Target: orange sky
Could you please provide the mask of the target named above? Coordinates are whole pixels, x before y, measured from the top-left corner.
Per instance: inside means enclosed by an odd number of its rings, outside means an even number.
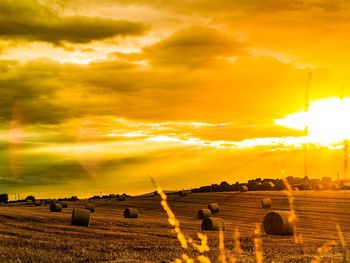
[[[134,194],[154,190],[147,175],[151,175],[166,189],[179,189],[220,182],[226,180],[232,183],[258,177],[303,176],[303,143],[308,139],[311,143],[309,177],[333,176],[343,171],[343,140],[350,131],[346,122],[349,100],[343,100],[344,107],[334,111],[340,97],[350,97],[348,60],[350,41],[347,35],[350,28],[350,7],[346,0],[276,0],[256,1],[200,0],[189,1],[105,0],[92,1],[74,0],[1,0],[0,6],[0,181],[3,190],[9,193],[34,194],[38,197],[72,195],[87,196],[102,193],[130,192]],[[313,73],[310,90],[310,100],[315,110],[310,113],[311,133],[309,138],[303,137],[303,116],[284,118],[288,115],[302,111],[305,103],[304,94],[309,72]],[[320,99],[327,103],[317,104]]]

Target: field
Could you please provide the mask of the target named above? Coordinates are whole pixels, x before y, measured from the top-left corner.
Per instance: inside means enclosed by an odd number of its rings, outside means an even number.
[[[35,207],[6,205],[0,207],[0,262],[7,262],[169,262],[181,256],[184,252],[167,221],[167,217],[161,206],[159,197],[138,197],[121,202],[113,200],[95,201],[96,209],[92,216],[91,224],[89,228],[70,226],[72,208],[85,206],[86,201],[69,202],[69,208],[64,209],[62,213],[50,213],[48,206]],[[295,203],[299,218],[299,226],[305,242],[302,246],[294,244],[293,237],[263,236],[264,262],[309,262],[317,253],[317,249],[328,241],[339,240],[335,224],[339,224],[343,233],[349,242],[350,236],[350,191],[300,191],[295,193]],[[261,223],[264,214],[271,209],[262,209],[260,203],[261,198],[268,196],[273,199],[273,209],[289,210],[288,200],[283,192],[271,191],[273,192],[256,192],[240,193],[236,192],[220,193],[197,193],[182,197],[171,195],[168,198],[170,206],[181,223],[180,227],[186,235],[197,239],[201,221],[196,218],[197,210],[204,207],[210,202],[220,202],[221,210],[218,216],[224,218],[226,223],[225,238],[226,251],[232,251],[234,246],[233,238],[234,228],[239,228],[241,235],[241,244],[243,252],[241,262],[255,262],[254,245],[254,232],[256,225]],[[218,232],[206,232],[211,251],[207,254],[213,262],[217,262],[218,251]],[[330,251],[322,255],[324,262],[343,262],[343,250],[339,244]],[[134,207],[140,210],[140,219],[123,219],[123,212],[125,207]],[[192,251],[185,251],[190,256]]]

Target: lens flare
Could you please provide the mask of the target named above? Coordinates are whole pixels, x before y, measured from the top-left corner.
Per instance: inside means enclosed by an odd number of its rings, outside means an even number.
[[[12,176],[15,178],[19,177],[21,161],[21,147],[23,142],[24,136],[21,125],[21,118],[20,111],[18,105],[14,104],[12,111],[12,117],[10,123],[8,135],[9,151],[10,168]]]

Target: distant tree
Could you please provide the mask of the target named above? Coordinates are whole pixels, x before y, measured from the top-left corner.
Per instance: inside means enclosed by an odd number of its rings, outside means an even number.
[[[302,184],[293,185],[293,187],[295,187],[299,189],[300,190],[312,190],[312,188],[310,184],[306,183],[300,183]]]
[[[0,203],[8,203],[8,194],[0,194]]]
[[[70,199],[71,201],[75,201],[79,200],[77,196],[72,196]]]
[[[253,191],[262,190],[260,189],[261,187],[261,181],[251,180],[249,180],[247,184],[249,191]]]
[[[31,195],[29,196],[27,196],[24,200],[24,201],[29,202],[35,202],[35,197]]]
[[[264,181],[262,184],[262,190],[273,190],[275,186],[273,182],[269,181]]]
[[[329,177],[325,177],[325,176],[321,178],[322,183],[323,182],[330,183],[332,182],[332,179]]]
[[[237,182],[236,183],[231,185],[231,189],[234,191],[240,191],[240,184],[241,183]]]
[[[278,190],[285,190],[286,188],[284,181],[281,179],[276,179],[275,182],[275,189]]]
[[[127,195],[125,194],[120,194],[122,195],[118,195],[118,200],[121,201],[125,201],[127,197]]]
[[[225,181],[221,182],[220,185],[221,189],[223,189],[223,191],[230,191],[231,189],[231,187],[229,183]]]

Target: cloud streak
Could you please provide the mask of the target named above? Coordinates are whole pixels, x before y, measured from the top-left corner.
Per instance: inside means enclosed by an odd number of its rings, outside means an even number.
[[[146,29],[145,25],[138,22],[132,22],[124,20],[119,20],[107,19],[96,17],[72,16],[59,16],[56,10],[37,1],[18,0],[20,1],[5,0],[0,2],[0,37],[8,39],[22,39],[32,41],[43,41],[55,44],[60,44],[63,42],[84,43],[96,40],[100,40],[116,36],[138,35],[143,33]]]

